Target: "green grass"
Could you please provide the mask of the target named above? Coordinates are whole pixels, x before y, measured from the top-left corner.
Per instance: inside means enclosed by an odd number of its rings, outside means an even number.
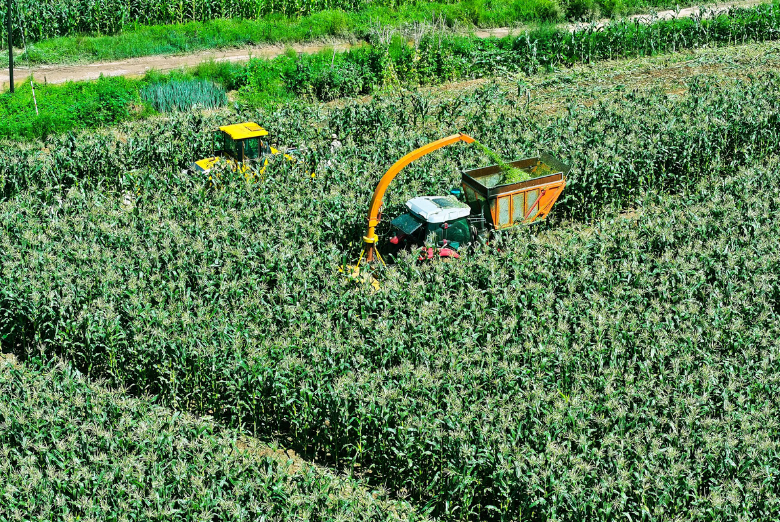
[[[138,81],[119,78],[102,78],[94,82],[73,82],[61,85],[36,85],[35,91],[39,114],[36,114],[31,85],[28,81],[18,87],[15,94],[0,94],[0,136],[22,139],[44,138],[49,135],[68,131],[114,124],[118,122],[145,117],[153,112],[140,99],[138,91]]]
[[[378,25],[396,28],[417,22],[442,24],[447,27],[496,27],[599,15],[612,16],[655,9],[665,9],[696,2],[673,2],[669,0],[573,0],[566,2],[559,0],[467,0],[459,2],[425,2],[402,5],[396,8],[373,6],[354,11],[327,10],[300,17],[288,17],[278,14],[266,15],[259,19],[219,19],[159,25],[130,24],[112,34],[73,34],[36,40],[28,33],[28,57],[32,64],[52,64],[122,59],[142,56],[177,53],[258,44],[305,42],[327,38],[365,39],[371,36]],[[0,56],[0,67],[7,66],[7,56]]]
[[[88,381],[65,366],[13,363],[0,356],[0,519],[112,521],[132,520],[221,521],[260,520],[295,521],[308,520],[392,521],[423,520],[407,503],[389,500],[386,493],[372,490],[352,478],[342,477],[285,454],[281,449],[249,439],[210,420],[163,408]]]
[[[228,102],[224,90],[208,79],[194,78],[190,75],[176,72],[164,75],[151,72],[141,79],[128,79],[120,77],[103,77],[93,82],[69,82],[65,84],[35,84],[35,101],[30,83],[26,82],[18,86],[13,96],[9,93],[0,94],[0,136],[16,139],[28,140],[43,139],[53,134],[112,125],[127,121],[143,119],[161,112],[190,110],[194,108],[207,109],[223,107]],[[39,114],[35,114],[36,99]]]

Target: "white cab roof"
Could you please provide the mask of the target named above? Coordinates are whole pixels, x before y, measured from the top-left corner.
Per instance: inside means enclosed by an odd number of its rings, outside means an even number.
[[[453,196],[424,196],[411,199],[405,204],[412,212],[430,223],[441,223],[468,216],[470,213],[470,207],[459,201]]]

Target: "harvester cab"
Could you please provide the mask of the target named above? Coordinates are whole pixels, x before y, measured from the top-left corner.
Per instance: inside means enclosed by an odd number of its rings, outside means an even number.
[[[208,173],[218,164],[225,162],[233,169],[245,173],[252,167],[259,170],[262,175],[268,165],[268,158],[283,153],[270,145],[267,138],[269,133],[255,122],[246,122],[238,124],[223,126],[214,132],[214,156],[197,161],[191,164],[190,168],[195,172],[201,172]],[[290,161],[295,161],[292,156],[285,153],[284,157]]]
[[[406,203],[409,213],[399,216],[392,220],[391,224],[396,231],[396,235],[390,241],[391,245],[400,246],[411,243],[423,245],[428,249],[437,249],[442,257],[459,257],[457,251],[461,246],[470,243],[477,234],[476,230],[472,233],[474,225],[470,223],[471,207],[451,195],[436,197],[426,196],[413,198]]]

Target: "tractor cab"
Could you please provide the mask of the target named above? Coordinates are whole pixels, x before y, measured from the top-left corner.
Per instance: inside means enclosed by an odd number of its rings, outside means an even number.
[[[280,154],[280,151],[270,146],[267,140],[268,132],[257,124],[253,122],[248,122],[224,126],[214,132],[214,141],[213,146],[214,156],[194,162],[191,166],[192,170],[198,172],[208,172],[219,162],[226,161],[238,168],[243,172],[247,170],[248,166],[253,163],[264,160],[261,167],[263,171],[267,164],[267,157]]]
[[[391,239],[391,244],[400,246],[403,242],[433,247],[440,247],[455,250],[472,241],[472,232],[469,219],[471,212],[470,206],[460,201],[453,196],[424,196],[414,198],[408,201],[406,205],[410,212],[402,215],[392,220],[391,225],[396,229],[397,235]]]

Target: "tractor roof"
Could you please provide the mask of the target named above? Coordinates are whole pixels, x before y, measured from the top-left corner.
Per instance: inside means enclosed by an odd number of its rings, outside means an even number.
[[[253,122],[242,123],[219,127],[220,130],[228,134],[233,140],[239,140],[269,135],[268,132],[257,124]]]
[[[451,196],[444,196],[438,197],[424,196],[414,198],[408,201],[406,205],[413,213],[430,223],[440,223],[457,219],[470,215],[470,207]]]

